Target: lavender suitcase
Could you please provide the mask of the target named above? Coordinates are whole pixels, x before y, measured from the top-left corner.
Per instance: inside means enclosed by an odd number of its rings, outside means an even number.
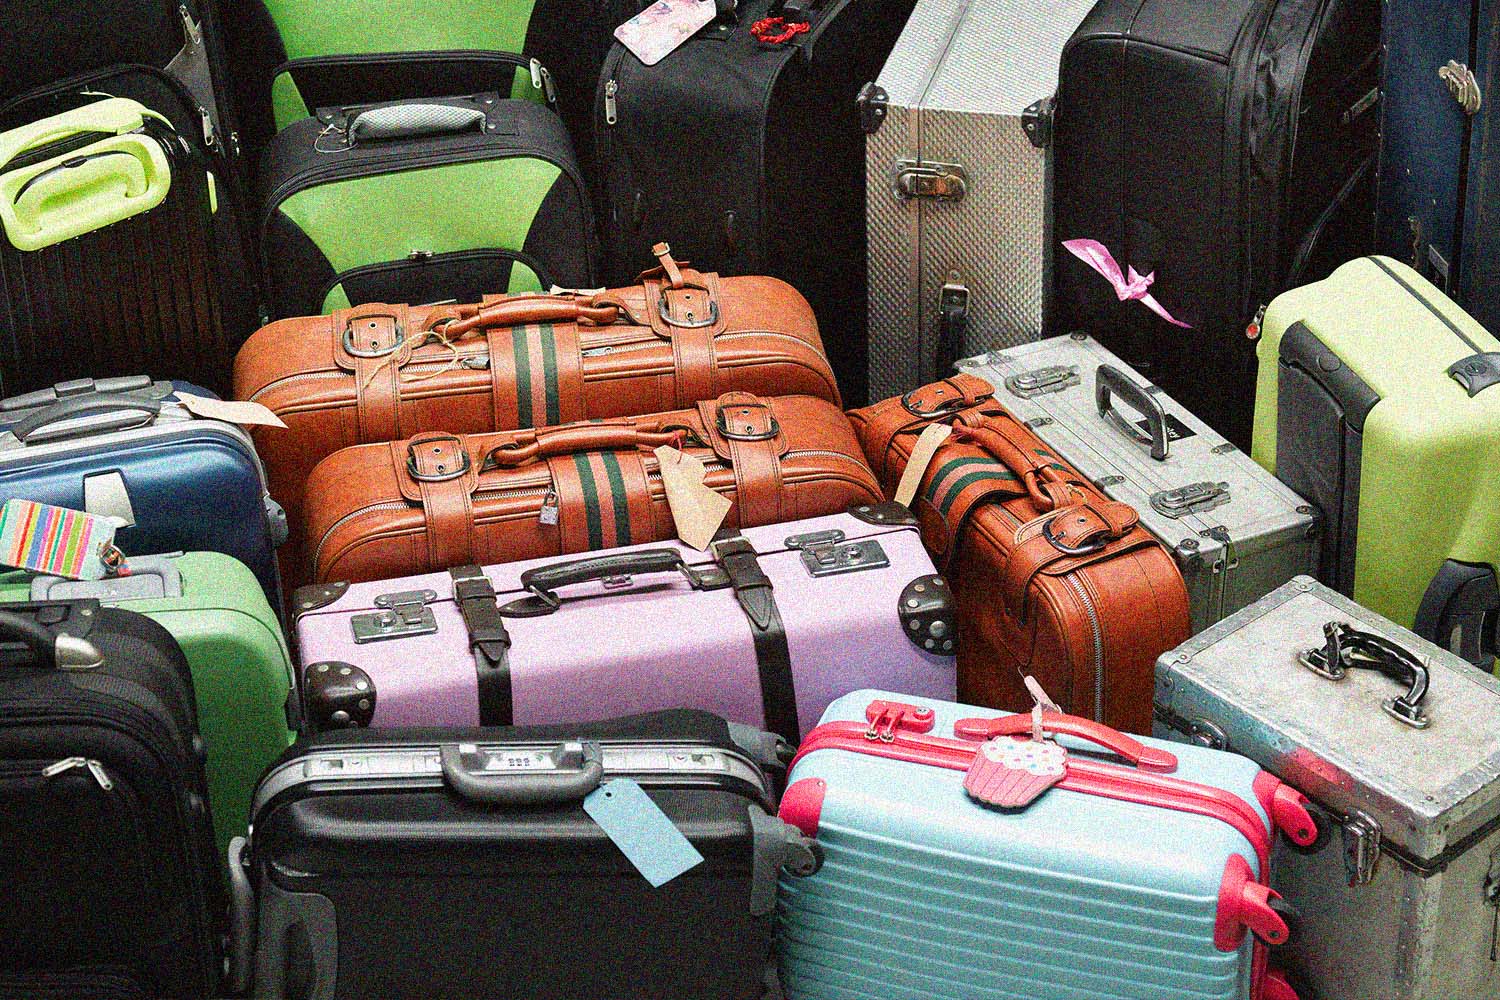
[[[678,707],[697,708],[777,733],[794,743],[815,724],[829,703],[854,688],[879,686],[946,701],[956,697],[954,601],[923,548],[915,521],[903,506],[882,504],[783,525],[750,528],[717,541],[706,554],[676,542],[627,547],[580,559],[544,559],[373,583],[316,585],[299,590],[294,600],[306,715],[315,727],[529,725],[582,722]]]

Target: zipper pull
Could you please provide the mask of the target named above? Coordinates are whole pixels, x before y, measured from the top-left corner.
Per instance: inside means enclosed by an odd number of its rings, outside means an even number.
[[[217,146],[217,134],[211,116],[205,107],[199,105],[198,110],[200,117],[205,146],[211,150]]]
[[[187,44],[191,47],[197,47],[203,45],[203,38],[200,27],[193,20],[187,5],[183,4],[178,7],[179,15],[182,21]]]
[[[543,500],[542,506],[539,512],[539,522],[544,525],[557,525],[559,521],[559,514],[558,495],[555,487],[549,487],[548,491]]]
[[[616,349],[612,346],[606,345],[602,346],[584,349],[580,353],[580,357],[593,357],[606,355],[611,353]]]
[[[489,354],[480,354],[464,358],[460,363],[461,367],[470,370],[488,370],[491,365],[491,359]]]
[[[434,255],[433,251],[416,249],[409,252],[407,256],[407,260],[413,262],[424,262],[430,260]]]
[[[616,96],[618,92],[618,85],[616,80],[612,79],[606,82],[604,93],[605,107],[605,118],[607,125],[614,126],[618,122]]]
[[[94,778],[102,790],[109,791],[115,786],[100,762],[80,756],[75,756],[60,760],[43,769],[42,773],[43,777],[51,778],[77,768],[86,768]]]
[[[542,71],[542,65],[539,59],[533,58],[529,62],[529,68],[532,86],[535,90],[543,90]]]
[[[1253,341],[1258,340],[1261,334],[1261,329],[1264,318],[1268,308],[1268,304],[1261,304],[1258,309],[1252,321],[1247,327],[1245,331],[1247,338]]]
[[[554,81],[552,75],[544,64],[540,69],[542,84],[542,88],[546,102],[550,106],[557,104],[557,95]]]

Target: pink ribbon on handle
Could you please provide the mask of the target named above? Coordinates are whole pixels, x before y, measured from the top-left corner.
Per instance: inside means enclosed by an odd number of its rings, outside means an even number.
[[[1177,327],[1191,329],[1192,325],[1178,320],[1150,294],[1149,289],[1155,279],[1155,272],[1142,276],[1133,267],[1129,268],[1127,277],[1108,249],[1100,242],[1090,239],[1075,239],[1062,242],[1064,247],[1107,280],[1114,289],[1120,301],[1139,301],[1154,313]]]

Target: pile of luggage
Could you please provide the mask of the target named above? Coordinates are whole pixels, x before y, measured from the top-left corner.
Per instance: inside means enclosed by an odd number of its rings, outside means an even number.
[[[1500,548],[1491,457],[1500,429],[1500,341],[1445,291],[1485,313],[1481,214],[1460,185],[1445,216],[1408,168],[1434,86],[1462,119],[1463,169],[1484,180],[1478,78],[1457,60],[1416,87],[1417,27],[1371,0],[1069,1],[627,0],[102,3],[64,17],[57,2],[25,0],[7,29],[33,52],[0,85],[0,885],[0,997],[478,997],[530,998],[1388,1000],[1500,997],[1500,681],[1494,677]]]

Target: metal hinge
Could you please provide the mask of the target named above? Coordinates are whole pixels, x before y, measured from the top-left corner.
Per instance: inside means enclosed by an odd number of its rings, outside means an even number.
[[[1034,147],[1041,149],[1049,146],[1052,140],[1055,108],[1055,98],[1047,97],[1035,102],[1024,109],[1021,116],[1022,127],[1028,139]]]
[[[1382,831],[1377,821],[1364,813],[1353,812],[1344,821],[1342,831],[1344,846],[1344,858],[1350,886],[1366,885],[1373,879],[1382,841]]]
[[[880,128],[888,114],[889,99],[887,91],[873,81],[864,85],[856,99],[862,129],[865,134],[873,134]]]
[[[384,610],[354,615],[350,620],[354,643],[359,644],[438,632],[433,610],[426,605],[438,598],[434,590],[413,590],[380,595],[375,598],[375,606]]]
[[[966,193],[967,174],[963,167],[957,164],[932,162],[915,159],[899,160],[895,170],[894,190],[898,196],[907,200],[919,198],[950,202],[960,201]]]
[[[1475,76],[1468,66],[1455,60],[1451,60],[1438,70],[1438,76],[1445,84],[1450,93],[1467,116],[1473,116],[1479,111],[1482,104],[1482,95]]]

